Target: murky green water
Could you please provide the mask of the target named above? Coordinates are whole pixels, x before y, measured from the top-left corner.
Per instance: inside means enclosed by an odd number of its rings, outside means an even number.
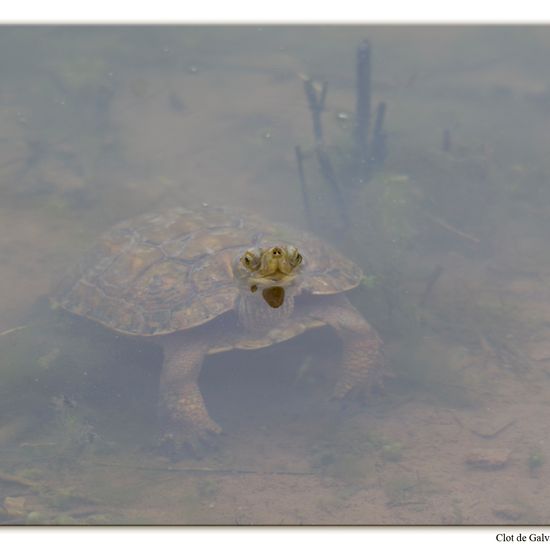
[[[550,112],[550,30],[543,27],[4,27],[0,30],[0,524],[477,524],[548,523],[548,416],[550,380],[550,256],[548,249],[550,194],[547,147]],[[309,229],[359,265],[365,276],[346,296],[381,336],[390,377],[364,401],[330,399],[342,359],[342,342],[330,327],[317,328],[262,349],[229,351],[205,357],[198,383],[209,414],[224,430],[215,449],[176,456],[157,444],[166,428],[157,413],[163,361],[161,341],[122,335],[48,305],[52,290],[109,226],[145,212],[179,206],[197,210],[221,205],[283,224],[280,234]],[[371,42],[371,117],[364,168],[357,142],[356,50],[364,38]],[[322,109],[317,143],[304,82]],[[181,357],[190,357],[197,340],[189,337]],[[106,322],[123,313],[99,306]],[[199,275],[194,292],[209,304]],[[117,277],[139,271],[140,265],[122,267]],[[337,268],[350,274],[340,261],[330,273],[338,285]],[[302,159],[304,180],[300,182],[296,146]],[[381,101],[387,110],[375,131]]]

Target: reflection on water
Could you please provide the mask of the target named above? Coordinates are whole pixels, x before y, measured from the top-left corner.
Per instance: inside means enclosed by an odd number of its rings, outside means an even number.
[[[0,28],[2,75],[0,102],[0,524],[438,524],[547,523],[550,494],[541,482],[548,473],[549,297],[550,257],[547,248],[549,190],[546,146],[549,109],[548,55],[550,34],[546,28],[177,27],[167,28]],[[304,324],[299,331],[282,313],[280,326],[295,338],[274,338],[265,346],[228,344],[229,325],[221,321],[216,345],[224,352],[206,356],[197,381],[210,418],[224,429],[215,448],[175,455],[158,444],[166,426],[156,407],[162,388],[163,342],[143,335],[143,328],[167,321],[149,307],[136,336],[122,334],[50,305],[48,297],[107,227],[130,217],[176,205],[199,210],[222,205],[253,214],[286,243],[307,228],[340,251],[326,253],[325,284],[341,285],[349,258],[363,269],[362,277],[346,287],[349,301],[381,335],[390,376],[363,401],[331,399],[347,347],[330,323]],[[161,266],[155,240],[111,273],[122,294],[147,265]],[[209,307],[231,312],[232,291],[210,302],[204,289],[220,288],[226,258],[211,274],[194,274],[193,291]],[[370,110],[357,108],[356,71],[365,78],[365,65],[356,66],[356,49],[366,37],[371,43]],[[181,283],[167,280],[196,265],[191,257],[166,271],[143,287],[155,304]],[[241,223],[226,234],[200,225],[199,254],[216,246],[225,250],[243,227]],[[110,327],[126,313],[81,291],[82,303],[95,306],[102,318],[77,311]],[[202,339],[187,329],[181,357],[189,359]],[[109,261],[119,243],[111,240],[95,261]],[[354,348],[362,359],[368,353],[367,338],[360,332]],[[279,268],[278,301],[292,297]],[[170,234],[163,248],[183,244]]]

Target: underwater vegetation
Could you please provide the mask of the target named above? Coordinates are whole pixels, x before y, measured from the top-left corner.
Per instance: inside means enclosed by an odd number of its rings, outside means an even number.
[[[156,390],[155,378],[158,374],[153,365],[160,361],[160,351],[150,346],[140,347],[124,339],[119,339],[90,323],[80,323],[59,311],[51,311],[47,305],[35,312],[28,324],[17,331],[0,336],[0,413],[4,419],[11,419],[0,428],[0,439],[5,443],[37,439],[45,445],[53,446],[59,457],[75,458],[85,451],[106,451],[117,438],[116,433],[123,439],[142,438],[144,429],[154,429]],[[128,379],[135,381],[129,388]]]
[[[392,121],[391,132],[385,128],[389,101],[382,100],[373,108],[377,80],[372,77],[372,45],[365,40],[358,47],[356,54],[356,107],[334,113],[339,133],[332,139],[324,129],[331,83],[304,78],[304,88],[312,121],[314,145],[311,149],[295,148],[304,215],[310,229],[322,233],[357,261],[365,272],[363,284],[351,294],[354,303],[380,332],[387,346],[389,360],[400,381],[450,405],[460,407],[474,405],[489,382],[485,373],[467,366],[473,362],[472,356],[481,353],[498,356],[500,367],[528,365],[514,343],[529,334],[534,325],[520,316],[517,304],[502,293],[497,293],[488,279],[482,284],[468,284],[466,270],[482,258],[490,258],[502,250],[504,239],[502,229],[504,220],[517,220],[550,198],[544,169],[527,161],[530,154],[511,156],[512,141],[499,143],[501,150],[489,142],[466,141],[451,128],[443,126],[438,137],[422,136],[408,143],[391,141],[393,136],[406,129],[413,111],[401,110],[402,119]],[[465,271],[454,275],[446,265],[446,259],[453,254],[462,259]],[[476,128],[475,111],[483,107],[474,105],[466,121]],[[408,109],[417,103],[429,108],[430,98],[414,99]]]

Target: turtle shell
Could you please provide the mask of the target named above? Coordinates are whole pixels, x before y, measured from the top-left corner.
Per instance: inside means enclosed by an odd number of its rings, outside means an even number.
[[[262,217],[252,214],[236,214],[223,208],[205,206],[195,210],[177,208],[141,215],[117,225],[103,235],[73,273],[62,282],[53,296],[53,303],[73,313],[96,321],[116,331],[134,335],[160,335],[188,329],[205,323],[233,309],[239,290],[233,278],[232,264],[235,257],[250,247],[266,247],[278,244],[292,244],[299,249],[304,259],[302,291],[314,294],[336,294],[358,286],[362,276],[361,269],[330,246],[309,234],[267,222]]]

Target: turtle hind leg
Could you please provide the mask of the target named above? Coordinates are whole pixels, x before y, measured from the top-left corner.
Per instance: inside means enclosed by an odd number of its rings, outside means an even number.
[[[373,386],[380,385],[383,375],[384,360],[382,350],[382,342],[376,331],[351,304],[346,297],[339,295],[328,298],[312,310],[308,315],[322,320],[335,329],[342,342],[342,354],[339,379],[334,390],[334,398],[338,399],[347,398],[357,398],[364,401],[367,392]]]

